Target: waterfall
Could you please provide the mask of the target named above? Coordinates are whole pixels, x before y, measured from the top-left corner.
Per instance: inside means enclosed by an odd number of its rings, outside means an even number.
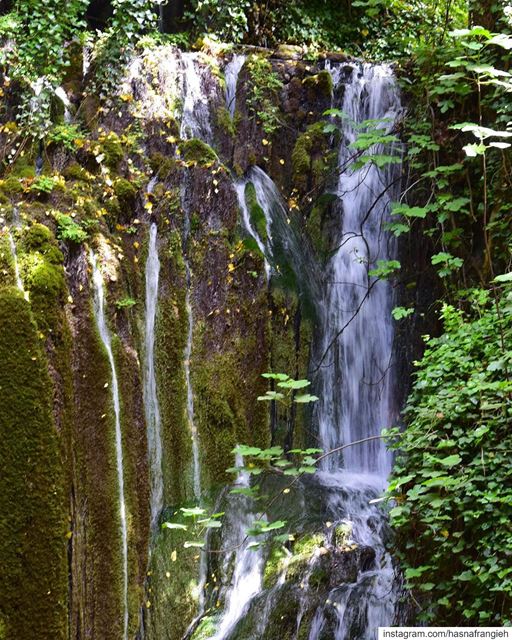
[[[111,388],[115,419],[115,432],[116,466],[119,496],[119,507],[121,542],[123,599],[124,616],[123,625],[123,639],[128,640],[128,539],[125,496],[122,440],[120,398],[119,387],[113,352],[111,335],[108,328],[105,310],[105,298],[103,277],[98,264],[96,255],[90,250],[90,262],[92,267],[94,291],[94,314],[98,331],[109,361],[111,372]]]
[[[390,218],[390,203],[398,194],[399,163],[378,169],[372,162],[354,170],[350,145],[366,126],[391,130],[401,110],[399,94],[391,67],[354,64],[341,66],[327,65],[337,89],[342,90],[342,137],[339,152],[340,175],[335,189],[340,219],[336,248],[321,272],[291,222],[286,207],[274,183],[258,168],[251,168],[246,177],[235,184],[246,232],[253,237],[266,259],[273,276],[278,275],[284,260],[288,261],[300,283],[301,295],[307,290],[316,310],[316,325],[311,366],[311,375],[319,401],[315,404],[314,413],[321,447],[326,451],[357,440],[379,435],[382,428],[392,426],[397,415],[394,397],[392,306],[393,292],[390,282],[368,275],[378,261],[396,259],[396,244],[385,226]],[[352,554],[357,568],[354,578],[330,589],[329,596],[306,617],[308,597],[308,577],[316,561],[312,558],[302,581],[306,592],[300,599],[295,636],[316,640],[327,637],[337,640],[375,640],[379,626],[390,626],[393,622],[398,594],[392,559],[386,550],[387,517],[375,504],[385,487],[391,463],[390,457],[380,440],[350,447],[340,455],[330,456],[315,477],[300,485],[321,500],[323,516],[333,526],[327,539],[334,540],[334,531],[339,525],[346,529],[348,552],[334,549],[334,553]],[[236,634],[235,626],[248,610],[269,612],[280,585],[265,593],[257,577],[258,558],[249,570],[243,545],[235,557],[234,571],[226,600],[226,609],[214,640],[226,640]],[[257,201],[265,215],[267,238],[262,238],[256,229],[245,199],[245,187],[250,182],[254,185]],[[367,153],[398,154],[399,150],[377,148]],[[227,529],[226,538],[235,540],[232,529]],[[242,510],[237,517],[241,525],[246,517]],[[234,518],[230,504],[229,523]],[[305,637],[302,625],[309,625]],[[250,579],[250,586],[245,585],[242,579]]]
[[[389,204],[396,191],[392,186],[396,176],[396,168],[379,169],[373,162],[355,170],[351,168],[349,159],[353,151],[347,146],[357,138],[357,123],[369,120],[383,120],[382,127],[391,128],[400,110],[398,90],[390,67],[365,64],[353,69],[351,80],[346,86],[342,110],[347,117],[343,119],[339,164],[342,168],[337,187],[337,194],[342,207],[342,229],[337,242],[338,248],[326,268],[324,296],[319,307],[321,314],[321,335],[316,355],[319,365],[316,383],[320,400],[316,407],[321,445],[327,451],[345,443],[380,434],[381,429],[390,425],[394,418],[392,361],[393,327],[391,315],[393,296],[391,286],[387,280],[379,281],[367,274],[379,260],[388,260],[395,257],[396,248],[393,236],[384,230],[385,223],[390,220]],[[384,445],[379,440],[365,445],[348,448],[343,454],[343,466],[348,471],[374,472],[385,478],[390,471],[390,461]],[[328,466],[334,470],[341,462],[333,457]]]
[[[212,135],[210,119],[209,97],[203,89],[202,82],[202,70],[197,63],[198,55],[194,53],[183,53],[182,56],[183,105],[180,132],[180,137],[183,139],[198,138],[209,144],[212,142]]]
[[[384,224],[390,220],[390,203],[397,190],[394,186],[399,175],[393,163],[382,170],[371,162],[358,169],[351,168],[349,144],[356,139],[361,123],[371,120],[389,132],[400,112],[399,93],[390,67],[364,64],[354,66],[349,83],[344,87],[342,137],[339,155],[340,174],[336,192],[342,209],[342,224],[337,249],[326,267],[324,295],[319,306],[321,311],[320,334],[313,364],[317,366],[316,387],[320,399],[315,408],[321,446],[326,452],[341,445],[380,434],[381,429],[392,425],[397,416],[394,400],[393,349],[393,290],[388,280],[379,281],[368,274],[378,261],[396,258],[396,245]],[[375,638],[378,627],[392,624],[396,597],[392,561],[385,549],[384,539],[387,525],[385,517],[371,502],[384,489],[391,464],[390,456],[381,440],[375,440],[370,443],[348,447],[341,456],[332,456],[319,475],[319,481],[329,490],[328,509],[334,522],[342,522],[350,527],[352,541],[361,548],[371,548],[375,556],[373,563],[359,572],[356,582],[335,588],[328,598],[336,614],[335,640],[351,638]],[[310,631],[309,640],[321,638],[327,605],[317,611]],[[373,153],[385,153],[385,149],[372,149]]]
[[[261,591],[264,560],[261,548],[251,549],[251,539],[247,537],[247,529],[251,527],[256,518],[251,508],[251,500],[244,496],[238,495],[231,498],[229,510],[226,515],[224,526],[222,549],[226,556],[224,566],[228,567],[234,561],[234,570],[225,593],[225,608],[217,630],[210,640],[227,640],[238,622],[246,612],[253,597]],[[250,475],[242,471],[238,475],[235,485],[239,487],[250,487]],[[237,467],[243,467],[244,463],[241,455],[237,454],[235,463]]]
[[[183,239],[183,254],[186,276],[186,298],[185,303],[188,316],[188,323],[187,340],[184,353],[184,365],[187,399],[187,421],[191,435],[193,460],[193,491],[195,499],[199,502],[201,495],[201,470],[199,440],[195,419],[194,400],[190,366],[193,344],[194,321],[191,297],[191,271],[188,257],[187,244],[190,234],[190,214],[186,202],[187,187],[186,178],[182,186],[181,200],[185,215]],[[184,140],[196,137],[206,142],[211,141],[211,130],[208,97],[203,90],[200,70],[196,64],[197,56],[191,53],[183,53],[182,57],[183,67],[183,110],[180,131],[180,135]]]
[[[161,419],[157,393],[154,353],[155,347],[155,326],[158,297],[158,292],[160,265],[157,243],[157,225],[153,222],[150,226],[149,234],[148,253],[145,271],[146,293],[145,312],[145,364],[144,397],[145,410],[148,439],[148,447],[150,467],[151,489],[150,501],[151,521],[153,526],[156,522],[163,506],[163,497],[164,491],[162,461]]]
[[[239,74],[246,60],[246,56],[241,54],[234,54],[230,62],[226,65],[224,73],[226,88],[225,92],[226,102],[226,106],[232,118],[234,118],[236,107],[236,92]]]

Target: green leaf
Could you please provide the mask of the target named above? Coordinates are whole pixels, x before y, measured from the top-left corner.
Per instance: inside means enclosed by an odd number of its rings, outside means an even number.
[[[247,445],[237,445],[231,452],[244,457],[258,456],[261,453],[262,449],[258,447],[249,446]]]
[[[284,399],[284,394],[278,392],[272,391],[267,391],[265,396],[258,396],[257,399],[259,401],[276,401]]]
[[[461,462],[462,458],[457,454],[453,454],[444,458],[439,460],[439,461],[443,466],[448,467],[452,467],[457,465]]]
[[[287,374],[279,373],[264,373],[263,372],[262,377],[269,379],[272,379],[281,381],[285,381],[289,379],[289,377]]]
[[[502,283],[508,283],[512,282],[512,272],[511,272],[499,275],[494,278],[493,282]]]
[[[162,529],[168,528],[166,529],[186,530],[188,529],[187,525],[186,525],[179,523],[165,522],[161,525]]]
[[[307,380],[288,380],[286,381],[280,382],[279,381],[278,386],[282,388],[293,389],[299,389],[304,388],[310,385],[311,383]]]
[[[414,308],[396,307],[391,311],[393,318],[397,321],[398,321],[409,316],[414,313]]]
[[[202,508],[198,507],[194,507],[190,508],[179,508],[182,513],[184,517],[197,517],[205,514],[206,510]]]
[[[308,394],[303,394],[305,395],[300,395],[295,397],[294,400],[295,403],[309,403],[318,401],[319,399],[317,396]]]

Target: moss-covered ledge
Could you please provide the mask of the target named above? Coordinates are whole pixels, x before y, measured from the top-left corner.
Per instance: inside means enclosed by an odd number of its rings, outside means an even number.
[[[20,292],[13,288],[0,290],[0,457],[2,464],[0,479],[0,565],[3,571],[0,586],[0,639],[63,640],[67,639],[67,596],[68,584],[66,562],[66,503],[63,486],[63,472],[58,438],[52,414],[52,389],[41,339],[29,306]]]

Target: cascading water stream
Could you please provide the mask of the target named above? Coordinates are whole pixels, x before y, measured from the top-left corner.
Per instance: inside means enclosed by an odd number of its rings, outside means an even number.
[[[246,60],[246,56],[242,54],[234,54],[230,62],[226,65],[224,73],[226,88],[225,94],[226,100],[226,106],[232,119],[234,117],[236,108],[236,93],[239,74]]]
[[[201,495],[201,472],[199,446],[197,427],[195,422],[194,398],[190,370],[190,362],[192,351],[194,323],[193,312],[190,293],[190,268],[187,260],[185,260],[187,286],[186,299],[185,303],[188,316],[188,326],[187,339],[184,356],[184,366],[187,396],[187,419],[192,438],[193,470],[193,490],[195,499],[199,502]]]
[[[380,121],[379,127],[391,129],[400,109],[399,95],[390,67],[366,65],[354,67],[350,83],[346,84],[343,103],[342,142],[339,155],[339,167],[346,167],[339,177],[337,194],[342,206],[342,227],[337,250],[327,266],[325,294],[319,307],[322,315],[321,337],[317,355],[319,366],[316,381],[320,399],[316,407],[320,439],[324,450],[330,450],[344,443],[379,434],[382,428],[390,424],[395,415],[392,390],[392,362],[393,328],[391,316],[393,297],[390,283],[368,275],[378,260],[389,260],[394,257],[395,245],[392,235],[384,230],[389,218],[389,205],[394,192],[391,186],[396,178],[396,163],[383,170],[371,162],[356,170],[351,168],[350,157],[354,152],[348,147],[358,136],[358,123],[370,120]],[[342,457],[345,470],[377,473],[385,478],[390,470],[390,461],[384,445],[379,440],[368,444],[347,449]],[[339,468],[341,460],[334,457],[328,460],[330,469]]]
[[[145,360],[144,399],[148,441],[151,488],[150,503],[151,522],[154,526],[163,507],[164,491],[162,461],[161,417],[157,393],[157,387],[155,369],[155,325],[157,308],[160,265],[157,242],[157,225],[153,222],[150,226],[149,234],[148,253],[145,271],[146,292],[145,343]]]
[[[390,67],[355,64],[329,68],[336,87],[343,82],[343,99],[337,101],[344,113],[339,159],[340,174],[336,192],[342,217],[337,247],[321,273],[289,223],[285,206],[274,183],[259,168],[253,168],[236,186],[244,226],[274,270],[275,252],[289,260],[314,302],[319,316],[311,368],[319,401],[314,408],[321,448],[327,451],[353,441],[379,435],[382,429],[393,424],[397,414],[394,400],[392,307],[393,293],[390,284],[368,275],[378,261],[395,259],[395,243],[385,227],[390,215],[389,204],[397,194],[393,184],[398,183],[399,161],[381,169],[371,162],[358,169],[351,168],[354,151],[348,147],[367,124],[390,131],[401,110],[398,90]],[[331,637],[335,640],[374,640],[378,627],[392,625],[397,598],[397,585],[391,558],[385,548],[387,521],[385,514],[373,503],[385,487],[391,460],[383,444],[377,440],[367,444],[348,448],[343,455],[331,455],[313,480],[322,501],[325,520],[347,528],[349,549],[358,554],[356,577],[353,581],[342,582],[330,591],[327,601],[316,608],[313,616],[306,620],[307,592],[301,598],[297,618],[296,636],[304,637],[301,625],[308,624],[308,640]],[[214,640],[229,640],[248,606],[247,592],[252,591],[251,599],[259,608],[264,597],[264,612],[270,609],[274,591],[263,592],[255,579],[250,590],[237,583],[241,576],[250,574],[243,554],[235,558],[234,572],[224,615]],[[262,238],[255,229],[245,199],[245,188],[249,181],[254,185],[257,200],[266,217],[267,238]],[[398,155],[399,150],[376,148],[368,152]],[[243,598],[243,605],[235,605],[236,598]]]
[[[398,175],[395,162],[383,169],[371,162],[357,169],[351,168],[350,156],[353,152],[349,147],[367,122],[386,131],[391,130],[400,112],[399,93],[390,67],[363,64],[354,66],[349,83],[344,85],[342,139],[338,163],[342,170],[338,180],[337,195],[342,206],[342,226],[337,249],[327,265],[325,293],[321,305],[321,330],[313,365],[317,365],[316,388],[320,399],[315,408],[321,446],[326,452],[344,444],[379,435],[382,428],[392,426],[396,417],[393,389],[393,329],[392,320],[393,292],[390,283],[368,275],[378,260],[395,259],[396,248],[392,237],[385,229]],[[378,627],[390,625],[393,619],[396,596],[392,563],[384,542],[387,523],[384,515],[372,503],[385,486],[391,463],[389,454],[381,440],[377,440],[347,448],[341,456],[332,455],[319,475],[320,483],[329,490],[328,509],[333,520],[350,524],[353,542],[360,547],[373,550],[374,559],[371,565],[360,569],[356,582],[335,588],[329,597],[336,614],[335,640],[376,637]],[[316,612],[308,640],[318,640],[325,623],[325,606]],[[369,152],[382,153],[387,150],[376,148]]]
[[[185,302],[188,318],[187,340],[184,353],[184,367],[187,397],[187,419],[192,441],[193,469],[193,491],[195,499],[199,501],[201,497],[201,468],[199,444],[199,438],[195,421],[194,398],[191,376],[190,364],[193,344],[194,322],[193,311],[191,299],[191,271],[188,257],[187,244],[190,233],[190,213],[186,204],[186,196],[187,186],[185,182],[182,186],[181,200],[185,215],[183,238],[183,255],[186,278],[186,298]],[[195,54],[183,54],[183,108],[180,131],[181,139],[188,139],[197,137],[208,143],[211,139],[211,129],[208,99],[202,89],[201,76],[197,66]]]
[[[10,249],[14,267],[16,284],[17,288],[23,293],[25,294],[23,282],[21,278],[18,259],[16,245],[11,231],[9,231],[8,234]]]
[[[115,433],[116,467],[118,484],[122,566],[123,622],[123,639],[128,640],[128,539],[125,494],[123,455],[119,385],[113,352],[111,335],[107,323],[105,309],[105,298],[103,278],[95,253],[90,250],[90,262],[92,269],[92,278],[94,289],[94,314],[98,331],[103,345],[107,355],[111,371],[111,389],[115,420]]]
[[[264,560],[261,548],[251,549],[251,539],[247,537],[247,529],[251,527],[256,518],[252,511],[250,499],[242,495],[237,495],[232,498],[225,522],[222,549],[226,555],[225,566],[230,566],[233,557],[234,563],[234,570],[225,594],[225,608],[217,630],[210,640],[227,640],[239,621],[245,613],[253,597],[261,591],[262,587]],[[234,485],[241,488],[250,486],[250,475],[241,470]],[[235,467],[244,467],[243,458],[237,453]]]

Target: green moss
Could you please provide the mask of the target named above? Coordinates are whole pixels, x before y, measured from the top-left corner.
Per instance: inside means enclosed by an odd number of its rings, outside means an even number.
[[[16,196],[24,192],[24,188],[19,178],[13,176],[9,176],[4,180],[0,181],[0,190],[4,195],[9,197]]]
[[[28,305],[19,292],[13,289],[4,289],[0,294],[0,455],[3,468],[0,484],[0,564],[2,568],[2,579],[0,583],[0,618],[4,626],[6,638],[36,638],[40,640],[65,640],[67,636],[67,594],[68,584],[66,562],[66,502],[63,486],[63,471],[57,435],[51,409],[52,395],[46,360],[36,326]]]
[[[63,174],[64,177],[69,180],[74,180],[89,183],[91,180],[92,176],[80,165],[76,162],[73,162],[64,169]]]
[[[267,222],[265,214],[258,202],[254,185],[250,182],[246,184],[245,193],[245,199],[249,214],[251,223],[261,239],[265,243],[267,240]]]
[[[119,163],[124,157],[124,153],[123,146],[119,137],[117,134],[112,131],[100,138],[100,145],[105,157],[105,162],[110,168],[115,169]]]
[[[153,172],[158,174],[163,179],[176,169],[176,161],[173,157],[167,156],[159,152],[155,152],[150,156],[149,161],[150,166]]]
[[[333,93],[333,82],[331,74],[328,71],[324,70],[315,75],[306,77],[303,81],[303,85],[307,88],[313,90],[315,94],[323,97],[330,98]]]
[[[162,629],[165,629],[165,638],[172,640],[181,640],[187,628],[198,611],[198,586],[200,551],[196,548],[184,549],[184,542],[191,538],[190,532],[166,529],[157,533],[154,540],[146,593],[146,604],[149,621],[149,638],[161,638]],[[167,515],[169,520],[190,523],[180,518],[178,510],[170,510]]]
[[[218,157],[214,150],[207,144],[201,140],[193,137],[192,139],[181,142],[179,147],[184,160],[187,162],[201,166],[209,166],[217,161]]]
[[[137,188],[133,183],[126,179],[122,178],[118,178],[114,183],[114,190],[120,206],[123,210],[131,212],[133,210],[135,203],[135,199],[137,195]]]
[[[201,621],[198,627],[192,636],[192,640],[207,640],[214,636],[217,627],[218,621],[218,616],[205,616]]]
[[[21,178],[35,178],[35,154],[25,153],[27,154],[20,155],[12,167],[10,171],[10,175]]]
[[[315,250],[319,258],[323,260],[328,258],[333,248],[333,235],[325,223],[333,203],[337,200],[334,194],[325,193],[317,200],[307,220],[306,227],[308,235]]]
[[[238,115],[236,112],[234,118],[232,118],[230,112],[224,105],[218,108],[216,115],[216,121],[219,128],[228,136],[233,137],[236,135]]]
[[[46,331],[62,323],[61,315],[67,293],[63,265],[63,256],[50,230],[44,225],[36,223],[28,227],[23,238],[19,261],[21,274],[24,285],[29,294],[34,314],[40,329]]]
[[[164,450],[164,470],[165,492],[168,502],[175,504],[184,502],[187,496],[188,472],[191,455],[191,446],[189,428],[186,421],[186,393],[183,357],[187,337],[188,323],[185,300],[185,269],[183,261],[180,235],[178,231],[172,231],[169,235],[167,256],[163,253],[160,258],[167,261],[168,266],[161,276],[163,293],[160,297],[157,314],[155,351],[156,355],[157,382],[162,422],[162,435]]]
[[[77,365],[74,369],[74,398],[75,410],[72,428],[73,458],[74,529],[73,534],[74,581],[82,581],[83,589],[77,595],[82,614],[80,620],[72,621],[79,627],[72,635],[76,637],[100,637],[106,640],[118,640],[122,635],[122,569],[120,549],[119,516],[119,498],[115,458],[115,437],[111,390],[111,374],[109,364],[94,323],[89,292],[85,291],[75,301],[75,315],[80,318],[80,330],[75,334],[73,354]]]
[[[303,189],[307,187],[310,180],[309,174],[312,173],[315,180],[319,179],[329,167],[333,159],[328,156],[328,136],[324,132],[325,123],[321,121],[309,126],[306,131],[297,138],[292,154],[292,160],[294,179],[298,187]]]

